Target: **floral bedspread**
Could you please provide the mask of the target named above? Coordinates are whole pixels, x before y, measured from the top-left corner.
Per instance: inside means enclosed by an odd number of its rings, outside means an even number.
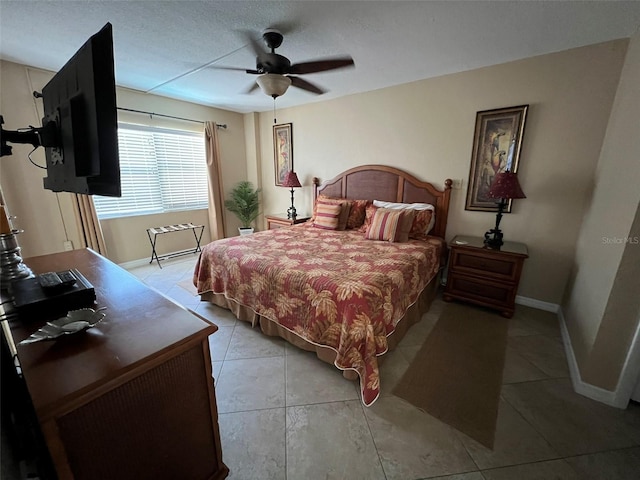
[[[377,357],[388,350],[387,337],[393,332],[398,322],[439,269],[443,243],[437,236],[401,243],[366,240],[360,232],[321,230],[306,224],[298,226],[267,231],[215,241],[204,247],[194,271],[194,284],[200,294],[208,292],[221,293],[286,328],[311,343],[330,347],[338,353],[334,364],[341,369],[353,369],[359,374],[363,403],[368,406],[378,399],[380,384]]]

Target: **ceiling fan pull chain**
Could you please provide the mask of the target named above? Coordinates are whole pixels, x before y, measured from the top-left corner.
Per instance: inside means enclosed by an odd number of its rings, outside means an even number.
[[[274,95],[273,100],[273,108],[274,124],[276,124],[276,101],[275,103],[276,98]]]

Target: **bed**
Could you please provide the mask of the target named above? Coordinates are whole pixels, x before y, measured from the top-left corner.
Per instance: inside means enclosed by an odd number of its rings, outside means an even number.
[[[428,309],[435,294],[446,255],[445,236],[452,180],[446,180],[442,190],[397,168],[379,165],[367,165],[350,169],[322,184],[314,178],[314,217],[304,224],[219,240],[204,246],[195,268],[193,281],[202,299],[232,311],[237,318],[259,327],[266,335],[278,335],[297,347],[315,352],[321,360],[331,363],[341,370],[346,378],[359,379],[363,404],[369,406],[378,398],[381,384],[379,370],[381,356],[395,346],[408,330]],[[349,204],[351,222],[356,212],[362,217],[364,225],[342,230],[323,226],[324,209],[331,210],[330,222],[346,209]],[[417,220],[418,212],[408,213],[404,204],[417,205],[430,204],[432,213],[428,232]],[[370,205],[372,200],[395,203],[378,207]],[[392,220],[397,222],[397,230],[387,231]],[[421,228],[414,236],[416,224]]]

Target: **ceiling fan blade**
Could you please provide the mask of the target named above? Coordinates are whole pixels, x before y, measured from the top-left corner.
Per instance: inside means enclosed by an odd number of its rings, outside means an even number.
[[[292,64],[287,73],[296,74],[302,74],[313,73],[331,70],[353,66],[355,65],[353,59],[349,57],[337,57],[314,61]]]
[[[278,31],[285,36],[294,32],[299,29],[301,22],[299,19],[290,18],[288,21],[282,21],[274,23],[269,24],[267,30],[273,29]]]
[[[236,71],[240,71],[244,72],[248,74],[258,74],[262,73],[257,70],[253,69],[247,69],[239,67],[232,67],[222,66],[212,65],[208,68],[224,70]]]
[[[308,81],[301,78],[300,77],[288,76],[291,80],[292,85],[302,89],[319,95],[324,93],[326,91]]]
[[[243,94],[250,94],[257,90],[259,87],[257,83],[255,82],[253,82],[250,86],[243,91]]]
[[[255,38],[252,32],[248,31],[242,31],[242,35],[243,34],[251,49],[258,59],[261,64],[265,60],[265,56],[269,53],[260,42],[260,41]]]

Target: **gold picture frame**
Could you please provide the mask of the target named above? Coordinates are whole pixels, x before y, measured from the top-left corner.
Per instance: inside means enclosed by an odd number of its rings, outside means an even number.
[[[273,125],[274,160],[275,176],[275,186],[281,186],[287,173],[293,170],[293,151],[292,128],[292,123]]]
[[[477,112],[465,210],[494,212],[498,212],[497,199],[491,198],[487,195],[496,174],[508,170],[516,174],[519,164],[526,117],[529,105],[511,107]],[[504,213],[511,213],[511,199],[505,207]]]

